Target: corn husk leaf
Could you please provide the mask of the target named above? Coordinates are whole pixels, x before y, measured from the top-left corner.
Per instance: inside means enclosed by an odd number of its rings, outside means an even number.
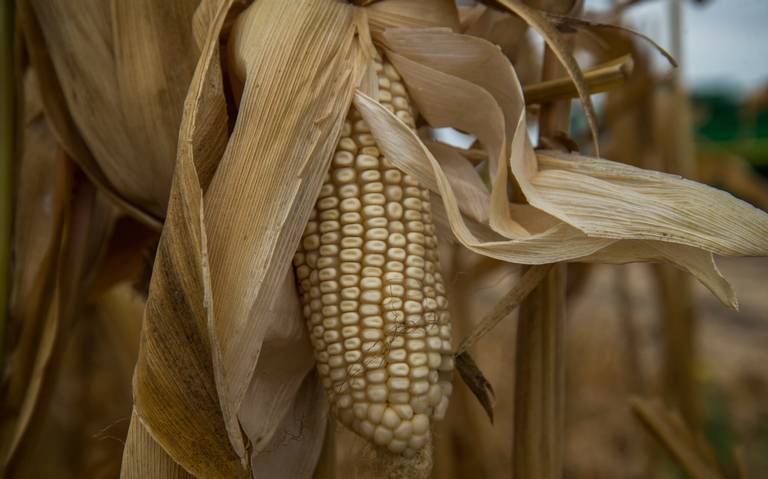
[[[433,26],[449,28],[456,31],[459,29],[459,21],[458,12],[455,0],[422,0],[418,1],[406,0],[385,0],[373,3],[365,9],[371,31],[378,33],[388,28],[409,27],[429,27]]]
[[[57,94],[50,96],[45,108],[58,113],[54,122],[75,160],[103,187],[129,202],[151,218],[163,218],[166,207],[184,98],[198,57],[191,20],[198,2],[177,1],[157,2],[148,0],[103,2],[97,1],[77,2],[28,0],[33,11],[38,33],[50,58],[47,71],[53,74],[45,80]],[[36,61],[36,67],[47,61],[44,57]]]
[[[285,275],[280,289],[268,313],[271,316],[282,319],[273,323],[265,335],[257,366],[243,404],[240,409],[238,417],[244,431],[251,440],[252,453],[255,461],[257,455],[265,449],[272,449],[273,437],[283,437],[290,432],[285,429],[296,427],[287,415],[308,373],[314,366],[314,358],[295,285],[295,277],[291,267]],[[301,394],[308,395],[313,389],[302,390]],[[321,394],[315,400],[319,400],[325,395]],[[255,469],[253,477],[259,477]],[[286,351],[291,351],[290,356],[285,355]]]
[[[547,45],[554,53],[572,79],[576,88],[585,113],[592,136],[596,156],[599,156],[597,117],[580,67],[566,46],[562,36],[551,22],[546,18],[542,12],[527,5],[519,0],[495,0],[502,6],[523,19],[527,24],[541,35]]]
[[[475,361],[467,351],[459,352],[455,357],[455,366],[461,377],[464,382],[481,405],[491,423],[494,421],[494,410],[495,394],[491,384],[479,368]]]
[[[74,159],[91,181],[99,188],[100,192],[115,204],[138,220],[155,229],[160,230],[160,222],[156,217],[131,203],[113,189],[78,131],[76,124],[66,104],[66,100],[52,62],[36,15],[29,0],[22,0],[17,3],[20,22],[23,30],[26,48],[33,68],[40,84],[40,93],[43,103],[46,117],[55,133],[58,141],[69,157]]]
[[[221,367],[223,382],[219,387],[225,412],[237,413],[243,405],[267,332],[285,318],[270,313],[270,307],[278,293],[319,189],[348,107],[353,88],[359,84],[367,64],[366,51],[358,43],[359,22],[364,21],[361,11],[341,2],[329,3],[317,0],[295,2],[261,1],[255,3],[239,17],[231,36],[237,71],[245,72],[244,87],[237,120],[225,152],[205,197],[212,286],[216,321],[216,333],[222,349]]]
[[[312,477],[322,449],[328,416],[328,407],[325,397],[325,393],[316,374],[312,371],[305,376],[300,388],[288,401],[290,408],[284,415],[277,434],[274,434],[268,444],[259,451],[254,451],[252,457],[253,478],[272,477],[287,477],[299,479],[308,479]]]
[[[185,103],[187,112],[183,120],[179,137],[179,156],[168,215],[159,246],[144,320],[145,326],[134,379],[135,421],[142,422],[131,426],[136,433],[128,438],[140,442],[126,447],[124,476],[140,475],[161,447],[173,460],[195,475],[242,475],[247,461],[243,439],[233,411],[229,413],[219,397],[223,375],[219,367],[220,349],[215,336],[203,218],[201,182],[209,182],[225,147],[227,117],[220,66],[219,35],[228,18],[233,1],[222,3],[214,18]]]
[[[172,459],[153,437],[147,431],[134,409],[131,416],[130,425],[126,441],[121,468],[121,478],[150,478],[189,479],[194,477]]]
[[[182,155],[177,166],[168,214],[159,245],[143,323],[144,327],[134,378],[134,393],[135,409],[145,428],[179,464],[196,476],[216,476],[237,477],[242,475],[244,467],[240,460],[244,449],[240,440],[240,451],[235,450],[237,443],[231,444],[219,401],[213,361],[218,346],[211,332],[212,308],[206,258],[205,232],[203,222],[202,194],[191,159]],[[167,314],[180,320],[169,322]]]
[[[732,293],[715,268],[710,256],[685,254],[679,261],[670,246],[676,245],[729,255],[756,255],[768,253],[767,215],[723,192],[673,176],[633,168],[599,159],[589,161],[576,155],[533,151],[526,133],[522,95],[513,71],[495,47],[484,41],[437,30],[390,30],[383,34],[389,55],[402,75],[422,116],[434,127],[451,126],[476,135],[487,149],[493,177],[489,203],[484,206],[490,219],[483,234],[476,223],[471,227],[460,214],[458,204],[483,196],[479,193],[458,198],[446,174],[434,156],[400,121],[362,93],[356,94],[356,103],[390,160],[441,196],[454,234],[462,244],[477,252],[508,261],[532,264],[551,261],[599,260],[599,251],[620,240],[647,240],[666,245],[652,250],[628,246],[611,250],[612,261],[668,260],[695,274],[727,304],[735,305]],[[531,206],[526,211],[508,203],[506,189],[509,170]],[[477,59],[483,59],[487,69],[478,76]],[[485,116],[473,114],[473,108],[484,111]],[[618,252],[628,256],[617,259]]]
[[[652,38],[634,29],[621,25],[591,21],[567,16],[550,13],[546,13],[545,17],[560,27],[583,28],[590,30],[594,30],[598,32],[603,29],[608,30],[616,30],[643,40],[650,45],[669,62],[670,66],[677,67],[678,65],[676,59],[663,47]]]
[[[530,180],[538,195],[550,205],[547,211],[592,236],[656,240],[692,246],[723,255],[759,256],[768,252],[768,220],[765,213],[723,191],[672,175],[608,161],[551,151],[537,153],[539,172]]]
[[[514,62],[518,56],[518,52],[526,52],[524,48],[527,44],[523,40],[528,28],[527,23],[517,16],[508,14],[498,9],[490,8],[481,5],[477,5],[473,16],[464,23],[462,33],[482,38],[500,47],[505,56]]]

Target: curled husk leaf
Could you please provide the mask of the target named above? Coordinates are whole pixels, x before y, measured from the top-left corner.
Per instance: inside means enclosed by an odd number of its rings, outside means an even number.
[[[432,127],[453,127],[476,135],[488,152],[491,175],[490,192],[477,181],[450,179],[451,168],[446,168],[445,151],[430,149],[400,121],[365,94],[358,92],[354,100],[389,159],[441,196],[454,236],[469,249],[502,260],[527,264],[537,264],[561,261],[603,261],[607,262],[666,261],[693,273],[727,305],[736,306],[733,293],[713,264],[711,253],[748,256],[768,254],[768,215],[722,191],[672,175],[632,167],[602,159],[551,151],[535,152],[527,135],[521,89],[513,68],[495,46],[483,40],[436,29],[391,29],[381,34],[388,58],[397,66],[421,114]],[[507,195],[510,172],[528,205],[509,203]]]

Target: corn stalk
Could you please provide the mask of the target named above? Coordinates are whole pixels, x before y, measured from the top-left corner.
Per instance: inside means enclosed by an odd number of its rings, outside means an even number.
[[[566,264],[559,264],[554,266],[544,279],[521,304],[518,323],[515,371],[515,393],[513,455],[513,477],[523,477],[559,478],[562,474],[563,439],[564,435],[564,387],[565,357],[564,350]],[[570,102],[566,100],[542,105],[539,123],[540,137],[550,137],[559,132],[569,132]],[[551,80],[562,76],[564,71],[551,49],[547,47],[544,54],[543,71],[543,80]]]
[[[697,411],[694,372],[696,333],[696,318],[692,295],[692,283],[686,274],[668,265],[656,265],[655,272],[659,287],[661,311],[665,330],[663,373],[664,390],[668,404],[679,410],[688,426],[695,430],[697,422]],[[672,86],[672,118],[669,124],[671,131],[663,148],[665,171],[691,178],[695,176],[694,158],[690,127],[690,115],[688,111],[687,96],[682,80],[682,2],[678,0],[669,0],[670,18],[669,28],[672,39],[672,52],[676,56],[681,67],[674,71]]]

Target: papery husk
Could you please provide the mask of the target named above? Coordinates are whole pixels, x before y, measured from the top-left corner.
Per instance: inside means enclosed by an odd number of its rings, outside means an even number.
[[[482,38],[500,47],[502,51],[514,64],[516,60],[522,60],[521,56],[533,57],[527,47],[528,43],[523,40],[528,30],[528,26],[521,18],[496,9],[477,4],[474,8],[474,14],[463,23],[462,33]]]
[[[765,213],[723,191],[673,175],[594,158],[590,158],[553,151],[542,151],[537,154],[539,172],[530,180],[538,194],[552,206],[548,212],[572,224],[591,236],[656,240],[686,245],[723,255],[759,256],[768,253],[768,224]]]
[[[132,413],[121,465],[121,478],[149,478],[190,479],[194,477],[172,459],[162,447],[147,431],[134,409]]]
[[[145,428],[179,464],[195,476],[212,477],[239,477],[244,475],[245,468],[243,440],[231,444],[220,404],[213,364],[217,346],[212,325],[213,320],[206,250],[202,195],[193,164],[188,156],[181,156],[177,166],[168,214],[159,245],[143,323],[144,331],[134,377],[134,393],[135,409]],[[168,322],[168,316],[179,319]]]
[[[326,425],[330,417],[328,405],[325,398],[325,393],[315,372],[311,371],[305,377],[299,388],[286,401],[289,408],[279,426],[278,430],[263,447],[252,452],[252,472],[254,478],[271,477],[309,478],[313,476],[324,441]],[[333,427],[334,423],[332,419],[328,427]]]
[[[220,400],[221,385],[220,350],[215,336],[202,204],[203,186],[210,181],[226,144],[227,114],[220,68],[219,37],[234,1],[222,2],[211,23],[206,41],[185,102],[187,112],[180,127],[177,165],[167,219],[159,245],[145,313],[142,343],[134,376],[135,412],[123,460],[122,477],[140,477],[157,457],[169,457],[192,474],[208,476],[223,474],[232,477],[244,475],[247,462],[244,442],[234,414]]]
[[[443,27],[458,31],[460,26],[459,21],[459,16],[455,0],[383,0],[371,4],[365,9],[371,31],[377,33],[389,28],[409,27],[413,28],[420,27]]]
[[[398,68],[421,114],[434,127],[452,126],[476,135],[488,149],[493,181],[488,210],[490,220],[484,235],[470,229],[461,216],[458,205],[471,200],[457,197],[435,156],[396,118],[371,99],[358,92],[355,101],[390,160],[441,196],[454,234],[462,244],[477,252],[508,261],[530,264],[561,261],[600,260],[599,251],[619,240],[651,240],[664,245],[665,253],[644,251],[640,248],[616,248],[611,251],[612,260],[628,261],[664,258],[693,273],[729,305],[735,304],[732,294],[715,268],[709,256],[691,256],[678,260],[667,248],[678,245],[729,255],[760,255],[768,253],[768,216],[723,192],[678,177],[633,168],[599,159],[585,160],[575,155],[548,152],[534,153],[527,136],[519,86],[510,65],[492,58],[502,56],[495,47],[481,40],[434,30],[389,30],[383,34],[388,56]],[[520,212],[506,202],[507,171],[512,173],[523,194],[533,207],[527,214],[545,216],[545,231],[529,231],[518,219]],[[589,215],[609,202],[611,210],[595,217]],[[487,68],[480,76],[477,72],[481,60]],[[483,111],[484,115],[472,114],[475,108]],[[631,224],[642,219],[642,228]],[[551,224],[550,215],[560,220]],[[616,253],[628,255],[617,259]]]
[[[144,342],[160,349],[143,349],[135,377],[136,410],[142,421],[131,429],[150,433],[133,435],[142,447],[127,447],[125,451],[140,459],[126,457],[124,475],[147,469],[135,465],[152,460],[161,445],[171,458],[196,475],[242,475],[248,461],[237,414],[252,437],[255,454],[261,451],[277,431],[296,426],[283,421],[299,384],[313,362],[294,288],[283,287],[290,261],[320,184],[355,85],[359,83],[370,49],[361,48],[355,35],[364,30],[362,13],[350,5],[315,0],[291,4],[286,13],[284,3],[260,1],[240,16],[230,37],[236,56],[230,71],[244,75],[240,109],[232,136],[227,144],[227,111],[219,66],[219,33],[234,2],[221,4],[210,31],[187,100],[187,114],[182,122],[177,171],[179,198],[171,203],[164,237],[177,239],[162,241],[156,264],[167,269],[167,259],[190,251],[204,262],[153,282],[147,309],[199,324],[192,335],[178,336],[178,332],[190,329],[181,321],[145,320],[157,326],[145,329]],[[160,299],[180,287],[173,278],[196,281],[185,293],[197,312],[173,313],[172,303]],[[280,374],[270,377],[267,368],[275,365],[290,344],[306,353],[294,355]],[[271,248],[281,248],[280,260],[267,267],[278,280],[259,280],[254,271],[262,261],[276,257]],[[192,362],[207,371],[202,382],[180,382],[175,378],[189,370]],[[210,240],[205,247],[199,193],[211,179],[206,196],[206,224]],[[155,369],[151,362],[177,354],[182,347],[194,349]],[[262,236],[266,232],[282,230],[296,239]],[[207,268],[203,266],[209,252],[212,289],[206,287]],[[265,340],[264,363],[250,381]],[[160,340],[168,335],[186,338],[186,344]],[[297,218],[284,208],[292,203],[303,212]],[[208,447],[178,438],[207,438]],[[297,171],[295,182],[286,181],[285,171]],[[248,225],[245,238],[231,230]],[[197,414],[197,424],[181,418],[190,413]],[[259,216],[263,225],[242,219]],[[307,49],[292,50],[294,44],[307,44]],[[270,204],[273,214],[257,202]],[[199,9],[198,21],[208,13]],[[249,390],[249,401],[240,409]],[[277,319],[293,326],[278,325]],[[164,394],[150,388],[164,388]],[[259,299],[265,306],[253,305]]]
[[[192,18],[198,3],[186,1],[121,0],[109,3],[94,1],[81,2],[25,0],[22,5],[29,42],[33,45],[32,61],[46,86],[46,110],[52,113],[54,127],[68,152],[99,186],[130,205],[140,219],[153,223],[164,216],[174,163],[176,146],[184,99],[197,59],[197,49],[193,33]]]
[[[493,0],[498,4],[521,18],[532,28],[540,34],[551,51],[559,61],[568,75],[572,79],[585,113],[592,137],[595,155],[599,156],[599,149],[597,119],[593,104],[584,79],[582,70],[571,52],[561,34],[545,16],[543,12],[524,3],[520,0]],[[567,11],[578,10],[583,0],[541,0],[542,7],[559,11]]]
[[[285,437],[289,433],[285,428],[295,428],[291,418],[286,416],[294,405],[294,399],[302,386],[306,382],[305,378],[315,365],[314,357],[303,315],[292,268],[288,268],[275,299],[266,315],[280,319],[273,322],[264,336],[262,350],[246,396],[238,414],[238,418],[244,431],[251,441],[252,454],[254,461],[259,453],[266,449],[273,449],[272,438]],[[317,392],[310,402],[315,403],[324,403],[324,392],[312,387],[304,387],[301,391],[302,395],[307,396]],[[254,478],[258,476],[254,469]],[[286,355],[286,351],[290,351],[290,355]]]
[[[69,157],[74,159],[92,183],[98,187],[102,194],[123,210],[152,228],[160,230],[161,224],[156,217],[131,203],[112,189],[109,183],[80,134],[69,110],[53,64],[49,55],[39,22],[29,0],[17,1],[18,16],[23,31],[26,49],[31,64],[41,85],[40,93],[44,106],[46,117],[60,144]]]
[[[255,2],[240,16],[230,38],[238,64],[232,69],[245,73],[238,117],[226,150],[205,197],[212,291],[216,322],[215,334],[219,339],[222,353],[220,393],[225,413],[236,414],[243,405],[267,332],[285,318],[269,312],[275,297],[279,296],[285,275],[321,185],[351,99],[352,91],[359,83],[371,54],[370,47],[361,46],[358,34],[367,32],[363,11],[345,3],[310,0],[287,3],[273,0]]]

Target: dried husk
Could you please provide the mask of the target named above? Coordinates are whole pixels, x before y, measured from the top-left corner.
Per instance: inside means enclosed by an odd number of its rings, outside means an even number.
[[[728,194],[685,179],[596,159],[590,159],[559,152],[534,152],[526,135],[520,88],[511,67],[500,60],[493,64],[493,56],[502,57],[496,48],[484,41],[435,30],[389,30],[382,35],[390,57],[402,74],[422,115],[435,127],[452,126],[476,135],[487,148],[494,179],[489,202],[484,205],[490,219],[484,237],[477,235],[477,222],[472,230],[462,218],[458,206],[483,195],[479,192],[471,197],[458,198],[436,157],[392,115],[360,92],[355,100],[387,155],[398,166],[441,195],[454,233],[461,243],[477,252],[509,261],[531,264],[575,260],[623,262],[665,259],[696,275],[728,305],[735,305],[735,299],[708,255],[676,255],[686,247],[728,255],[762,255],[768,252],[767,215]],[[545,231],[529,231],[518,218],[519,211],[506,203],[507,171],[511,171],[527,201],[535,208],[528,215],[546,215],[539,225],[548,225]],[[634,243],[616,246],[601,256],[600,251],[618,241],[647,239],[654,248]],[[478,58],[495,73],[477,75]],[[484,111],[485,117],[472,116],[471,105]],[[550,222],[552,216],[561,221]]]
[[[389,28],[408,27],[412,28],[438,26],[455,30],[459,30],[459,18],[455,0],[422,0],[418,1],[408,0],[383,0],[371,4],[365,9],[371,32],[379,32]]]
[[[366,11],[343,3],[314,0],[291,3],[262,1],[253,4],[238,19],[229,37],[229,73],[239,110],[231,135],[227,140],[227,109],[219,63],[219,35],[233,1],[220,4],[191,84],[181,128],[176,188],[184,194],[170,203],[164,238],[158,256],[145,321],[156,329],[145,328],[144,343],[154,345],[142,351],[135,378],[136,410],[125,458],[125,476],[148,470],[137,465],[158,455],[158,445],[187,470],[213,472],[213,463],[230,468],[232,451],[246,462],[239,424],[251,439],[253,473],[287,467],[283,441],[299,425],[289,409],[303,408],[301,401],[316,405],[320,397],[315,389],[298,389],[313,363],[294,287],[285,288],[293,279],[289,264],[319,188],[355,87],[361,84],[372,53]],[[209,353],[199,325],[191,343],[197,350],[181,356],[201,356],[196,360],[177,358],[153,369],[147,366],[162,358],[161,349],[175,356],[180,348],[191,346],[158,340],[191,326],[161,324],[160,313],[202,325],[199,303],[204,295],[214,308],[208,312]],[[210,392],[198,428],[216,431],[204,457],[194,457],[195,445],[177,438],[190,436],[190,425],[178,420],[191,405],[181,392],[191,396],[210,389],[213,382],[218,394],[218,412]],[[211,290],[207,296],[200,266],[165,276],[160,273],[180,251],[196,251],[195,256],[210,257]],[[195,283],[183,295],[198,306],[195,314],[177,314],[165,297],[180,288],[177,282],[184,278]],[[200,186],[205,196],[205,228],[208,246],[181,241],[180,231],[192,231],[204,238],[194,216]],[[186,374],[190,361],[209,369],[206,357],[212,362],[203,384],[174,384],[174,377]],[[310,471],[320,450],[325,422],[323,417],[317,433],[307,434],[307,467]],[[423,11],[423,6],[391,1],[392,8],[377,10],[386,20]],[[214,2],[198,8],[193,20],[197,41]],[[415,25],[445,20],[446,14],[424,18],[411,14]],[[165,394],[149,393],[155,386],[165,390]],[[195,186],[194,173],[199,174],[199,187]],[[222,419],[228,436],[220,431]],[[287,348],[297,352],[286,358]]]
[[[134,375],[134,400],[137,416],[147,430],[177,462],[193,475],[207,477],[217,476],[238,477],[244,475],[245,461],[241,462],[244,452],[241,438],[239,452],[236,443],[231,444],[219,400],[213,362],[217,346],[216,339],[212,334],[210,294],[203,220],[202,194],[191,159],[182,155],[177,166],[168,214],[159,246],[144,317],[140,352]],[[168,322],[166,314],[183,320]]]
[[[229,1],[221,4],[211,22],[210,31],[186,101],[187,110],[179,134],[179,153],[167,218],[159,245],[145,313],[139,357],[134,375],[134,412],[123,459],[122,477],[143,477],[159,458],[167,471],[176,474],[185,470],[196,475],[237,477],[245,474],[246,455],[243,439],[232,413],[227,414],[219,398],[221,375],[217,359],[220,353],[213,326],[210,283],[208,270],[201,183],[209,183],[226,143],[227,115],[220,69],[219,36],[233,3]]]
[[[34,45],[32,59],[45,84],[45,104],[57,133],[68,152],[99,186],[133,206],[139,219],[155,224],[164,216],[172,173],[184,98],[197,60],[197,51],[191,20],[198,2],[182,1],[155,2],[150,0],[103,2],[90,0],[83,2],[25,0],[22,5],[29,42]]]
[[[319,189],[353,89],[360,82],[367,53],[358,43],[358,23],[364,20],[350,4],[312,0],[291,3],[287,8],[282,1],[257,1],[240,16],[231,37],[240,65],[234,69],[245,73],[244,86],[237,120],[225,152],[205,197],[216,337],[220,340],[222,381],[219,385],[223,409],[235,415],[243,404],[266,334],[275,322],[289,319],[270,312],[274,299],[282,289],[283,279]],[[300,49],[292,48],[297,44],[306,46]]]
[[[149,478],[190,479],[196,476],[191,475],[168,455],[159,443],[147,431],[134,409],[132,413],[121,465],[121,478]]]
[[[252,473],[254,478],[267,477],[281,477],[304,478],[312,477],[322,449],[328,417],[328,405],[325,399],[325,393],[315,372],[311,371],[304,379],[297,392],[291,395],[290,400],[286,401],[289,408],[280,425],[278,433],[274,434],[269,443],[259,451],[254,451],[252,458]],[[328,427],[334,427],[332,422]]]

